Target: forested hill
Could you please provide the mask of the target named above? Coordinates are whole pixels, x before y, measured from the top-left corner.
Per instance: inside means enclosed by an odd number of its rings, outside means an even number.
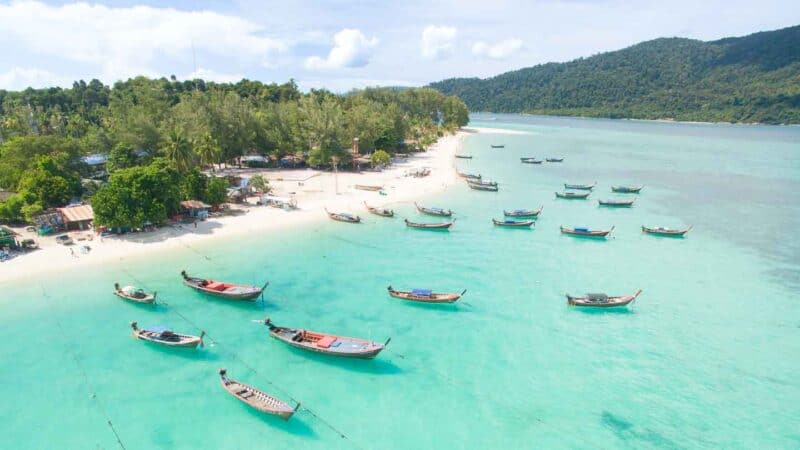
[[[645,42],[620,50],[562,63],[549,63],[506,73],[488,79],[456,78],[433,83],[432,87],[444,93],[460,97],[472,111],[484,111],[620,118],[669,119],[692,121],[707,121],[779,123],[800,123],[800,25],[788,28],[708,42],[682,38],[662,38]]]

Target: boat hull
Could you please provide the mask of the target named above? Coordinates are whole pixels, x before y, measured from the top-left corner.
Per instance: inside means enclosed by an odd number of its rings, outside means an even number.
[[[389,290],[389,295],[392,297],[411,302],[431,304],[448,304],[456,302],[461,298],[461,294],[433,294],[429,297],[417,296],[409,292]]]
[[[645,233],[657,236],[666,237],[670,237],[681,238],[685,236],[691,229],[691,227],[681,230],[669,230],[654,228],[649,228],[642,225],[642,231]]]
[[[569,194],[556,192],[555,194],[557,198],[575,200],[582,200],[587,199],[590,194],[587,192],[588,193],[578,194]]]
[[[184,284],[189,287],[205,294],[215,297],[236,301],[247,301],[252,302],[256,301],[263,291],[247,293],[227,293],[204,288],[193,284],[184,280]]]
[[[503,211],[505,217],[518,217],[522,218],[531,217],[537,218],[541,212],[543,208],[537,210],[513,211]]]
[[[196,348],[200,344],[201,340],[199,337],[192,336],[180,335],[183,339],[177,342],[171,342],[152,338],[143,334],[138,331],[133,331],[132,336],[138,339],[147,342],[172,348]]]
[[[512,221],[508,222],[504,221],[498,221],[493,218],[493,223],[495,226],[502,227],[511,228],[528,229],[535,223],[533,220],[523,221]]]
[[[452,226],[454,222],[449,222],[437,224],[419,223],[411,222],[406,219],[405,222],[406,226],[410,228],[425,230],[444,231],[448,231]]]
[[[222,377],[221,382],[222,387],[230,394],[247,405],[261,412],[279,417],[284,421],[288,421],[296,412],[297,408],[292,408],[287,404],[259,390],[247,385]],[[242,396],[246,394],[252,394],[246,398]]]
[[[148,295],[142,298],[138,298],[124,294],[125,293],[116,290],[113,294],[127,301],[142,304],[155,304],[155,295]]]
[[[384,349],[383,345],[361,351],[338,351],[317,347],[314,343],[306,342],[296,342],[283,336],[271,331],[270,336],[275,339],[280,341],[294,348],[315,353],[338,357],[354,359],[373,359]],[[350,342],[362,342],[367,343],[367,341],[358,340],[353,338],[346,338],[335,336],[345,343]]]

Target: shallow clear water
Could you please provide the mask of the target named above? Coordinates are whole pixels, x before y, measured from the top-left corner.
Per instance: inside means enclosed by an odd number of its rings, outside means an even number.
[[[530,131],[529,135],[473,135],[465,143],[474,160],[456,162],[463,169],[500,181],[500,193],[474,192],[459,184],[422,203],[455,209],[458,220],[450,233],[410,230],[402,226],[401,217],[420,218],[409,203],[394,205],[400,218],[369,217],[362,226],[325,222],[295,230],[203,244],[85,271],[55,274],[42,280],[3,286],[0,302],[0,396],[5,446],[19,448],[119,448],[114,430],[126,448],[520,448],[626,447],[631,448],[797,448],[800,444],[800,319],[796,296],[800,283],[800,242],[793,232],[800,227],[800,128],[699,125],[508,116],[492,121],[476,115],[472,124]],[[251,322],[269,316],[277,324],[393,342],[375,361],[345,361],[307,354],[268,338],[265,326]],[[252,411],[220,389],[216,371],[225,366],[231,377],[258,386],[284,400],[298,399],[305,407],[288,424]],[[180,285],[179,270],[253,284],[271,280],[264,303],[238,305],[204,297]],[[128,323],[134,319],[143,325],[163,324],[185,333],[209,332],[206,349],[191,352],[167,351],[130,338]],[[628,311],[590,312],[566,307],[563,291],[628,294],[641,287],[645,292]],[[462,303],[449,307],[425,307],[400,303],[384,294],[387,285],[468,291]],[[111,294],[112,282],[137,283],[158,290],[165,304],[154,309],[123,303]],[[533,230],[495,229],[489,220],[507,209],[539,207],[545,209]],[[595,199],[612,197],[611,184],[645,184],[632,209],[600,209]],[[572,238],[558,233],[558,225],[616,228],[608,242]],[[554,199],[562,183],[596,182],[598,186],[588,201]],[[640,225],[695,226],[685,239],[656,238],[639,232]],[[563,164],[522,165],[519,156],[564,156]],[[489,144],[503,142],[506,149],[489,149]]]

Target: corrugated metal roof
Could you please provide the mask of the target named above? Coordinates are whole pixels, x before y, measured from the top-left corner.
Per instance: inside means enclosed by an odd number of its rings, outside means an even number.
[[[58,208],[58,211],[61,213],[65,220],[65,222],[77,222],[82,221],[93,220],[93,210],[91,205],[77,205],[79,206],[74,206],[62,208]]]

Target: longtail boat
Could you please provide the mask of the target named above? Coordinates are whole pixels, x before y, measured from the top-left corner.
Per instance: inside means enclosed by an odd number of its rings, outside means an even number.
[[[630,200],[598,200],[599,206],[616,207],[631,207],[635,201],[635,199]]]
[[[537,210],[526,210],[522,209],[509,211],[503,210],[504,216],[511,217],[536,217],[540,214],[543,209],[543,205]]]
[[[455,158],[464,159],[472,159],[472,155],[456,154],[454,156]]]
[[[422,213],[436,216],[449,217],[453,214],[452,210],[445,210],[441,208],[435,208],[437,207],[432,208],[420,206],[415,202],[414,204],[417,210]]]
[[[506,145],[502,144],[497,145],[493,144],[492,143],[491,148],[504,148],[505,146]]]
[[[466,289],[460,293],[435,293],[428,289],[413,289],[410,291],[398,291],[393,289],[391,285],[387,287],[390,296],[409,301],[427,303],[453,303],[460,299],[466,292]]]
[[[542,164],[543,162],[542,160],[538,160],[534,157],[521,157],[520,159],[522,164]]]
[[[657,235],[661,236],[682,237],[692,229],[692,225],[684,229],[676,229],[661,227],[650,227],[642,226],[642,231],[649,234]]]
[[[500,220],[492,219],[493,225],[502,227],[525,228],[529,228],[536,222],[533,220],[526,220],[522,221],[512,220]]]
[[[612,186],[612,188],[611,188],[613,192],[622,193],[639,193],[643,187],[643,186],[634,187],[632,186]]]
[[[563,162],[564,158],[546,158],[547,163],[548,162],[557,163]]]
[[[395,212],[391,209],[384,208],[380,207],[375,207],[369,206],[365,201],[364,204],[370,213],[381,216],[386,217],[393,217]]]
[[[326,209],[324,210],[332,220],[349,223],[360,223],[362,219],[358,216],[356,216],[346,213],[341,213],[331,212]]]
[[[185,285],[194,289],[210,295],[224,298],[232,300],[251,301],[255,301],[262,293],[269,283],[268,281],[261,287],[255,286],[235,284],[188,276],[185,270],[181,272]]]
[[[555,192],[556,197],[560,198],[569,199],[586,199],[590,194],[590,192],[579,193],[573,192]]]
[[[354,187],[359,190],[372,191],[379,191],[383,189],[383,186],[373,185],[364,185],[356,184]]]
[[[560,225],[560,231],[564,234],[580,236],[589,237],[600,237],[604,238],[608,235],[613,231],[615,227],[613,226],[608,230],[593,230],[586,228],[581,227],[569,228],[564,227]]]
[[[404,219],[405,223],[407,227],[422,229],[435,230],[448,230],[454,224],[455,220],[454,218],[452,221],[439,223],[426,223],[412,222],[407,219]]]
[[[619,296],[610,296],[602,293],[588,294],[584,297],[576,297],[572,296],[568,293],[565,294],[567,298],[567,303],[572,306],[610,308],[611,307],[620,307],[625,306],[635,301],[642,291],[640,288],[633,295]]]
[[[496,183],[494,184],[474,183],[467,180],[467,184],[471,189],[476,190],[486,191],[497,192],[499,189]]]
[[[131,326],[133,330],[132,335],[136,338],[145,341],[171,347],[188,348],[196,348],[199,344],[202,348],[204,346],[203,341],[204,331],[202,331],[200,336],[187,335],[175,333],[164,327],[158,326],[139,330],[137,322],[131,322]]]
[[[596,180],[594,183],[590,184],[569,184],[565,183],[564,185],[565,189],[584,190],[592,190],[597,184]]]
[[[485,186],[498,186],[498,184],[496,181],[486,180],[475,180],[467,179],[466,182],[470,184],[480,185]]]
[[[457,170],[456,172],[459,177],[467,179],[471,179],[478,180],[482,179],[482,176],[480,174],[476,174],[464,173]]]
[[[119,283],[114,282],[114,294],[123,299],[138,303],[149,304],[155,303],[157,292],[150,294],[144,291],[143,289],[132,286],[128,286],[120,287]]]
[[[219,374],[221,378],[221,384],[223,388],[236,398],[255,409],[268,414],[276,415],[287,422],[300,407],[300,402],[293,408],[288,404],[253,387],[231,379],[226,376],[227,372],[224,368],[219,370]]]
[[[293,329],[274,325],[268,317],[263,322],[269,328],[270,336],[296,348],[329,355],[362,359],[372,359],[380,353],[391,340],[391,337],[383,344],[357,338],[340,336],[300,329]]]

